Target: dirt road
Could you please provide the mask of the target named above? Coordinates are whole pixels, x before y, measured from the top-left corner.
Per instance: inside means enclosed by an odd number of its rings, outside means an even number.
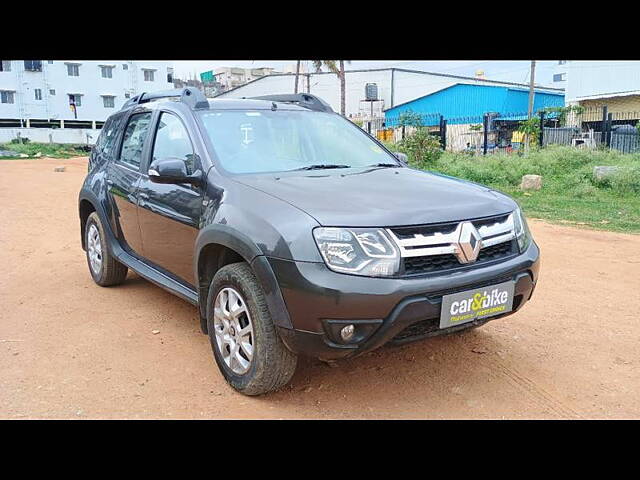
[[[84,159],[0,161],[0,418],[528,418],[640,418],[640,236],[597,232],[531,221],[531,227],[543,253],[540,283],[531,302],[515,315],[467,333],[381,350],[331,367],[314,360],[302,359],[292,383],[280,392],[257,398],[247,398],[232,391],[217,371],[206,335],[201,335],[195,308],[132,273],[120,287],[100,288],[92,282],[80,243],[76,198],[87,166]],[[53,172],[56,165],[66,165],[66,172]]]

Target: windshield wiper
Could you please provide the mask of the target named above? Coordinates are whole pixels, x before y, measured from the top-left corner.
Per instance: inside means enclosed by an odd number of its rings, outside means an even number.
[[[378,163],[376,164],[369,165],[367,166],[374,167],[393,167],[400,168],[401,166],[401,165],[394,163]]]
[[[352,168],[348,165],[334,164],[313,164],[315,165],[311,165],[294,169],[290,171],[314,170],[327,169],[348,168]]]

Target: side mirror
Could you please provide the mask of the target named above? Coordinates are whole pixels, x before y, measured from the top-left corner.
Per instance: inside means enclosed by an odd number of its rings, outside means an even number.
[[[405,154],[401,152],[393,152],[394,156],[399,160],[405,165],[408,165],[408,156]]]
[[[202,181],[202,172],[198,170],[192,174],[188,174],[187,166],[184,160],[177,158],[167,158],[153,161],[149,167],[148,174],[151,181],[155,183],[168,184],[185,184],[200,185]]]

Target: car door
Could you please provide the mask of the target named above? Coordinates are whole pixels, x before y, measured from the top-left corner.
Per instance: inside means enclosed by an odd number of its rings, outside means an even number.
[[[152,115],[151,111],[134,111],[128,119],[122,138],[121,145],[113,161],[109,164],[107,180],[109,195],[111,199],[118,232],[116,232],[123,247],[139,255],[143,253],[142,239],[138,222],[137,192],[141,178],[140,167],[145,154],[149,147],[147,140]]]
[[[202,204],[201,188],[186,184],[160,184],[151,182],[146,172],[142,176],[139,188],[139,210],[138,215],[145,258],[190,285],[196,285],[193,268],[193,257],[195,240],[198,233]],[[168,158],[179,158],[186,161],[189,174],[202,168],[191,139],[185,125],[177,115],[168,111],[160,111],[151,145],[151,162]]]

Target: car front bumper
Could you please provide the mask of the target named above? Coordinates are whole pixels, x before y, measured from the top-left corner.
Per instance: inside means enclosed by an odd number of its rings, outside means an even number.
[[[533,240],[527,250],[518,256],[501,262],[443,274],[433,274],[415,278],[377,278],[353,276],[332,272],[323,263],[299,262],[273,258],[268,259],[279,284],[293,328],[279,328],[280,337],[291,351],[327,360],[356,356],[375,349],[387,343],[402,343],[461,330],[512,314],[517,311],[530,299],[537,282],[539,267],[539,249]],[[442,296],[447,294],[509,281],[515,281],[513,310],[505,314],[474,321],[450,328],[440,329],[439,324]],[[357,326],[353,343],[344,343],[339,336],[339,328],[350,323]]]

